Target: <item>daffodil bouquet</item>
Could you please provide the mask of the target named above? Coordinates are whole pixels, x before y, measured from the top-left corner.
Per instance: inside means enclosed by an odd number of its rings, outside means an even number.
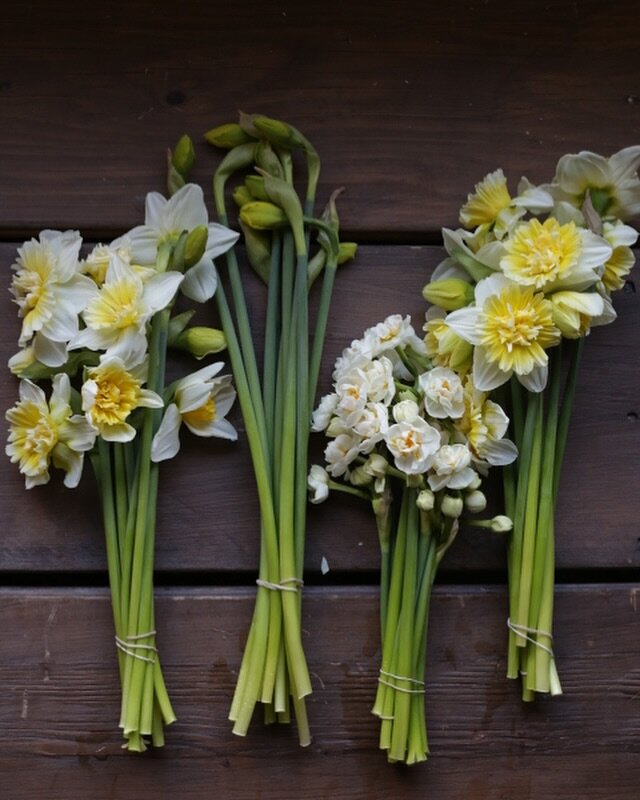
[[[257,701],[264,704],[266,722],[289,722],[291,698],[301,746],[311,741],[304,699],[312,690],[301,637],[301,607],[306,511],[307,451],[311,417],[333,285],[338,265],[355,255],[355,244],[339,243],[335,192],[320,219],[313,214],[321,161],[311,142],[292,125],[263,116],[241,114],[239,124],[229,123],[210,130],[205,137],[212,145],[228,150],[213,178],[214,199],[220,223],[228,224],[226,185],[231,176],[240,171],[243,180],[232,189],[249,263],[267,287],[263,370],[258,368],[238,260],[233,249],[227,253],[227,272],[231,295],[230,303],[221,286],[215,297],[225,334],[251,452],[261,512],[261,552],[256,603],[230,712],[234,734],[246,735]],[[310,322],[308,295],[318,276],[323,275],[315,324]],[[297,157],[305,164],[303,199],[297,194],[293,173]],[[317,245],[312,246],[311,233],[317,233]]]
[[[201,304],[213,295],[217,281],[213,260],[233,243],[238,235],[223,226],[209,223],[201,189],[186,183],[169,201],[156,192],[146,196],[146,221],[109,245],[99,245],[81,258],[82,239],[77,231],[46,231],[19,247],[11,288],[22,322],[18,352],[10,361],[10,368],[20,379],[20,400],[5,414],[11,428],[6,452],[24,475],[27,489],[49,482],[51,466],[63,470],[65,487],[78,487],[86,452],[94,465],[101,501],[122,693],[120,723],[128,750],[144,751],[148,736],[156,747],[164,743],[163,726],[176,720],[162,674],[157,646],[153,594],[154,545],[159,462],[177,453],[181,423],[198,435],[236,439],[236,431],[223,417],[235,399],[230,377],[219,375],[223,363],[212,364],[165,386],[166,348],[174,346],[200,357],[225,348],[220,330],[188,327],[193,311],[172,313],[178,293]]]
[[[562,693],[553,652],[554,514],[580,359],[585,338],[593,327],[610,323],[616,318],[611,295],[622,287],[635,259],[631,248],[639,234],[625,222],[640,212],[640,146],[626,148],[607,159],[590,151],[561,157],[552,182],[536,187],[523,177],[513,198],[500,168],[478,183],[459,213],[463,229],[442,230],[448,257],[437,267],[423,294],[433,305],[427,313],[427,352],[435,363],[469,370],[476,388],[486,393],[496,390],[511,408],[512,434],[520,452],[518,463],[504,471],[505,505],[515,523],[508,550],[509,594],[508,677],[523,679],[523,699],[532,700],[536,692]]]
[[[380,601],[382,655],[373,713],[381,719],[380,748],[387,750],[389,761],[411,764],[426,760],[428,751],[424,704],[426,647],[431,590],[439,563],[455,539],[463,512],[481,512],[487,505],[480,487],[490,465],[511,463],[517,456],[515,445],[504,437],[509,421],[501,408],[475,386],[470,373],[464,377],[449,367],[435,366],[428,356],[423,340],[416,335],[409,317],[394,315],[368,330],[345,350],[334,367],[334,391],[323,397],[313,416],[313,430],[325,431],[330,440],[325,451],[326,467],[313,465],[308,480],[314,504],[326,499],[330,490],[346,492],[371,502],[376,518],[381,554],[381,578]],[[500,515],[490,520],[471,520],[471,524],[501,532],[511,529],[510,519]]]

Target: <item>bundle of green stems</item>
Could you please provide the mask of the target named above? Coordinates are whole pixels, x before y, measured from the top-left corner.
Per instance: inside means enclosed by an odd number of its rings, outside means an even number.
[[[292,703],[301,746],[311,742],[305,699],[312,689],[301,637],[301,608],[307,496],[307,455],[310,424],[334,279],[338,263],[355,252],[355,247],[338,244],[338,220],[333,197],[322,219],[313,218],[320,165],[318,155],[311,143],[292,125],[265,117],[241,115],[241,125],[226,124],[205,134],[211,144],[229,149],[213,177],[214,198],[219,222],[228,225],[225,189],[228,179],[234,172],[255,169],[235,191],[248,259],[267,287],[266,320],[264,336],[264,361],[259,371],[236,251],[227,252],[225,273],[231,297],[222,284],[217,287],[216,299],[245,425],[259,498],[261,551],[255,607],[229,716],[236,734],[246,735],[257,701],[264,704],[266,722],[289,722]],[[294,154],[302,153],[307,175],[304,199],[300,201],[294,185]],[[312,284],[322,271],[323,277],[315,326],[310,325],[308,296]],[[319,252],[309,259],[311,229],[318,230]]]
[[[525,701],[533,700],[536,692],[558,695],[562,693],[553,650],[553,624],[555,556],[554,521],[560,479],[576,384],[584,341],[584,337],[576,340],[567,340],[549,354],[550,362],[549,380],[544,392],[527,394],[515,378],[511,378],[512,436],[520,452],[517,462],[504,468],[505,509],[514,524],[508,550],[509,600],[509,640],[507,676],[514,679],[522,675],[522,696]],[[568,365],[564,363],[563,350],[567,356]]]

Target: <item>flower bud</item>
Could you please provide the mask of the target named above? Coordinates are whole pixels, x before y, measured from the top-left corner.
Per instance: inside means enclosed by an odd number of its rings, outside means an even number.
[[[434,507],[435,501],[435,497],[433,492],[429,489],[424,489],[419,492],[416,502],[417,507],[423,512],[427,512],[431,511]]]
[[[217,329],[201,326],[195,326],[184,330],[168,341],[170,346],[190,353],[198,360],[208,355],[222,351],[226,348],[226,340],[223,332]]]
[[[284,178],[284,171],[280,160],[274,151],[271,145],[268,141],[262,140],[257,145],[255,158],[257,166],[270,175],[282,179]]]
[[[331,438],[336,437],[344,433],[345,433],[345,425],[343,420],[336,416],[331,418],[331,419],[326,429],[326,435]]]
[[[239,145],[248,143],[253,141],[252,137],[247,133],[243,129],[238,123],[226,123],[207,131],[204,135],[205,140],[210,144],[217,147],[225,149],[231,149]]]
[[[397,423],[402,422],[406,422],[410,423],[416,419],[419,415],[419,408],[414,399],[405,399],[396,404],[393,409],[393,415],[394,419]]]
[[[355,258],[358,245],[352,242],[340,242],[339,246],[338,265],[341,265]]]
[[[388,465],[388,461],[381,455],[373,452],[362,467],[373,477],[382,477],[386,475]]]
[[[283,121],[259,115],[254,115],[251,120],[253,127],[265,138],[278,147],[289,149],[294,149],[299,148],[306,149],[308,142],[304,136],[294,127]]]
[[[482,484],[482,480],[479,474],[476,472],[474,476],[467,488],[470,492],[471,491],[479,489]]]
[[[504,515],[499,515],[494,517],[491,521],[491,528],[492,532],[497,533],[506,533],[512,530],[513,524],[512,520],[508,517]]]
[[[184,134],[178,141],[172,153],[172,163],[178,173],[184,177],[188,175],[194,166],[195,160],[195,153],[192,141],[188,135]]]
[[[288,222],[286,215],[281,208],[272,203],[258,201],[254,201],[244,205],[240,211],[240,219],[247,225],[258,230],[270,230],[281,227],[286,226]]]
[[[268,284],[271,262],[270,235],[254,229],[244,224],[240,218],[240,226],[244,235],[244,239],[248,260],[254,270],[260,277],[265,284]]]
[[[195,313],[195,310],[188,310],[176,315],[170,319],[168,331],[168,340],[170,344],[187,326]]]
[[[318,504],[327,499],[329,492],[329,484],[330,480],[329,475],[325,469],[319,465],[312,465],[307,480],[308,489],[314,494],[310,499],[311,504]]]
[[[457,310],[470,304],[474,298],[474,288],[472,284],[461,279],[455,278],[449,278],[428,283],[423,289],[422,293],[425,300],[447,311]]]
[[[462,498],[449,495],[444,495],[441,506],[441,511],[443,515],[450,518],[457,519],[461,514],[463,510],[463,502]]]
[[[351,483],[355,486],[366,486],[372,482],[373,478],[364,468],[364,466],[360,466],[351,471],[349,479]]]
[[[190,231],[186,238],[184,249],[184,267],[187,269],[198,263],[203,257],[207,246],[208,238],[208,229],[206,225],[199,225]]]
[[[250,202],[254,199],[249,191],[245,185],[241,184],[234,189],[232,194],[235,204],[240,208]]]
[[[253,199],[268,202],[271,200],[265,189],[265,181],[264,177],[257,175],[250,175],[245,178],[245,186]]]
[[[466,493],[464,499],[464,505],[469,512],[478,513],[482,511],[486,508],[487,502],[485,495],[481,491],[475,490]]]

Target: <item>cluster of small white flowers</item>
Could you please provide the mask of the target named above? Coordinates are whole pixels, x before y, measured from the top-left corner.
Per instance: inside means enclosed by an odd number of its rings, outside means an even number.
[[[364,336],[350,345],[337,360],[334,372],[334,391],[323,397],[313,414],[312,427],[313,431],[325,431],[330,440],[325,449],[326,474],[360,486],[370,484],[374,494],[383,494],[387,474],[401,475],[414,486],[423,485],[435,493],[441,490],[477,492],[480,483],[479,472],[485,473],[489,465],[510,463],[517,456],[514,445],[504,438],[509,421],[500,408],[451,369],[431,366],[425,357],[424,343],[415,334],[410,318],[393,315],[365,332]],[[320,468],[315,466],[310,481],[315,503],[325,499],[328,492],[328,477],[319,485]]]

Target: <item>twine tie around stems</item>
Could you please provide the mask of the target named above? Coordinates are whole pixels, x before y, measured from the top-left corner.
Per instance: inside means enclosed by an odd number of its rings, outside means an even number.
[[[137,659],[151,664],[155,664],[155,658],[145,656],[134,651],[138,650],[143,650],[150,651],[157,654],[159,650],[154,646],[139,643],[139,640],[148,638],[157,634],[155,629],[146,633],[127,636],[124,640],[116,635],[115,640],[117,648],[127,655]]]
[[[421,680],[399,675],[380,669],[380,677],[378,678],[378,682],[397,691],[409,694],[425,694],[425,683]],[[390,678],[396,681],[404,681],[415,685],[419,688],[406,688],[399,686],[386,679]],[[389,719],[393,719],[393,717],[383,717]]]
[[[532,634],[536,636],[543,636],[552,641],[554,637],[549,633],[545,631],[514,623],[508,617],[507,624],[508,628],[517,636],[533,644],[548,653],[553,659],[554,655],[553,650],[527,634]]]
[[[299,588],[303,586],[304,584],[303,580],[293,577],[282,579],[280,583],[275,583],[260,579],[256,579],[256,584],[261,587],[274,591],[280,591],[297,592]],[[291,583],[296,584],[293,586],[286,585]]]

